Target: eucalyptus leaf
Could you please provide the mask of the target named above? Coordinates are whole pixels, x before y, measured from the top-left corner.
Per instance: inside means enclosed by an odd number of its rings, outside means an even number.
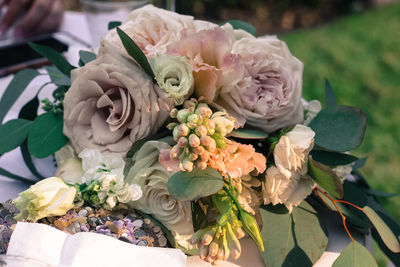
[[[310,154],[314,160],[323,164],[331,166],[335,166],[346,165],[354,162],[358,160],[358,158],[349,154],[345,154],[341,153],[328,151],[318,150],[312,150]]]
[[[343,250],[339,256],[335,261],[331,267],[342,267],[346,266],[351,267],[376,267],[378,266],[374,258],[366,248],[357,241],[353,241]]]
[[[63,73],[57,68],[54,66],[45,66],[45,68],[49,75],[52,82],[53,83],[58,86],[69,86],[71,85],[71,81],[69,77]]]
[[[118,27],[116,28],[117,32],[125,48],[128,53],[142,68],[154,81],[155,76],[153,71],[146,57],[139,47],[136,44],[127,34]]]
[[[240,29],[245,31],[253,35],[254,36],[256,36],[257,32],[256,28],[252,25],[251,24],[241,20],[229,20],[225,23],[227,23],[231,24],[234,29]]]
[[[360,109],[346,106],[337,106],[336,108],[324,109],[314,118],[310,124],[311,129],[315,132],[315,145],[324,149],[337,152],[344,152],[352,150],[358,147],[361,143],[364,137],[366,126],[366,116]]]
[[[4,118],[12,106],[28,85],[35,77],[39,75],[38,71],[31,69],[24,69],[17,73],[8,85],[0,100],[0,124],[3,122]]]
[[[96,54],[90,51],[86,51],[82,50],[80,51],[79,52],[80,60],[83,64],[84,65],[85,65],[90,62],[96,59]]]
[[[64,136],[63,131],[63,117],[50,112],[49,113],[45,113],[37,117],[33,123],[28,136],[28,148],[31,155],[38,158],[44,158],[50,156],[61,148],[67,143],[68,139]]]
[[[309,157],[308,162],[308,173],[313,179],[315,181],[323,188],[332,195],[337,198],[342,198],[344,193],[342,184],[337,174],[329,167],[316,161]]]
[[[369,197],[368,200],[368,206],[372,208],[382,219],[395,235],[396,236],[400,236],[400,224],[383,208],[381,204],[377,202],[375,198]],[[394,264],[396,266],[400,266],[400,253],[394,253],[390,250],[388,249],[378,233],[375,228],[372,228],[372,235],[375,241],[376,241],[380,248],[385,254]]]
[[[33,43],[29,43],[29,46],[35,51],[41,55],[46,58],[52,63],[64,74],[68,77],[70,77],[70,73],[75,67],[70,64],[61,54],[52,48],[45,46]]]
[[[207,168],[203,170],[196,168],[190,172],[186,172],[180,171],[171,176],[168,181],[167,185],[169,193],[175,198],[179,200],[190,201],[194,200],[214,194],[220,190],[223,186],[224,182],[221,174],[217,171],[211,168]]]
[[[18,116],[20,119],[24,119],[32,121],[37,117],[37,112],[39,105],[39,101],[38,96],[37,94],[34,98],[24,105],[20,111]],[[26,165],[31,172],[35,177],[39,179],[43,179],[44,178],[38,171],[34,164],[31,156],[28,150],[28,148],[27,137],[22,144],[21,143],[20,149],[23,159]]]
[[[39,105],[39,100],[37,95],[33,98],[27,103],[22,107],[19,113],[19,118],[28,120],[32,121],[37,117],[37,113]]]
[[[364,166],[365,166],[367,159],[367,157],[359,159],[358,159],[353,166],[353,171],[357,170],[363,167]]]
[[[117,27],[121,25],[123,23],[120,21],[110,21],[108,24],[108,30],[110,30]]]
[[[370,220],[379,234],[381,238],[385,244],[391,251],[395,253],[399,253],[400,251],[400,246],[399,242],[398,237],[397,238],[386,224],[373,209],[368,206],[364,206],[363,210],[366,215]]]
[[[391,193],[385,192],[374,190],[370,188],[365,190],[366,193],[373,196],[389,198],[392,197],[400,196],[400,193]]]
[[[295,267],[300,266],[305,267],[310,266],[318,260],[326,249],[328,241],[326,229],[319,217],[319,214],[307,202],[303,201],[298,207],[294,207],[292,213],[280,213],[272,212],[273,206],[269,205],[260,207],[260,212],[263,222],[263,226],[261,233],[263,237],[265,250],[261,254],[267,267]]]
[[[31,126],[32,122],[24,119],[15,119],[9,121],[0,127],[0,154],[3,154],[12,150],[16,148],[22,144],[27,137],[29,130]]]
[[[260,130],[255,129],[251,129],[241,128],[242,129],[238,129],[231,132],[229,136],[243,139],[264,139],[268,137],[268,133],[265,132]]]
[[[337,105],[336,102],[336,97],[332,88],[328,80],[326,78],[325,83],[325,88],[326,100],[326,104],[328,109],[335,109]]]

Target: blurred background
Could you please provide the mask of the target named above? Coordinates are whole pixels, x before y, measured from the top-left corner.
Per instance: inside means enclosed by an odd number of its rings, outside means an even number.
[[[304,73],[303,94],[307,100],[315,99],[324,100],[324,79],[328,78],[334,89],[340,104],[360,107],[368,115],[368,125],[364,143],[353,153],[360,157],[368,157],[368,161],[362,172],[373,187],[378,190],[394,193],[400,193],[400,2],[391,0],[202,0],[176,0],[176,12],[193,15],[198,19],[205,19],[217,22],[222,22],[229,19],[239,19],[250,23],[257,28],[258,35],[276,34],[287,43],[292,53],[305,63]],[[400,221],[400,197],[381,199],[387,209]],[[80,10],[79,0],[65,0],[66,7],[71,10]],[[385,266],[386,258],[375,248],[381,266]],[[155,5],[163,6],[162,1],[153,1]]]

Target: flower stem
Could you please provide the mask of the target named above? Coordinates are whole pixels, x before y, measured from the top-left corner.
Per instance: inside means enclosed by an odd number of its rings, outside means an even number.
[[[313,190],[317,197],[318,196],[326,205],[326,203],[323,199],[319,193],[319,192],[321,193],[330,200],[337,210],[342,218],[342,222],[345,229],[348,235],[354,243],[354,239],[350,233],[347,227],[346,222],[346,218],[341,211],[337,205],[338,202],[342,203],[351,204],[351,205],[356,207],[354,204],[352,204],[346,201],[338,200],[335,199],[331,197],[318,187],[315,187]],[[357,208],[362,209],[358,207]]]

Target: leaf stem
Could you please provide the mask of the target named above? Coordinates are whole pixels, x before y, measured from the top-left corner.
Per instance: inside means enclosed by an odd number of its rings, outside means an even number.
[[[31,185],[35,183],[36,181],[23,177],[20,176],[10,172],[2,168],[0,168],[0,175],[2,175],[15,180]]]
[[[318,187],[315,187],[313,190],[317,197],[318,196],[326,205],[326,203],[320,195],[319,192],[321,193],[330,200],[337,210],[342,218],[342,222],[345,229],[349,237],[351,238],[352,242],[354,242],[354,239],[350,233],[347,227],[346,222],[346,218],[341,211],[337,205],[338,202],[342,202],[347,204],[351,204],[350,202],[337,200],[331,197]]]

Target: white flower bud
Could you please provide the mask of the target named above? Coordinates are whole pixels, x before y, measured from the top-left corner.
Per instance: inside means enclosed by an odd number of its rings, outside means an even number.
[[[185,125],[189,126],[187,127],[192,130],[196,128],[197,124],[192,122],[189,122]]]
[[[170,112],[170,117],[172,118],[176,118],[177,116],[178,110],[175,108],[173,108]]]
[[[180,137],[178,140],[177,145],[181,148],[187,147],[185,146],[189,143],[188,142],[187,138],[183,137]]]
[[[196,163],[196,167],[202,170],[206,169],[207,167],[207,163],[204,161],[197,161]]]
[[[195,130],[195,134],[199,136],[199,137],[207,135],[207,130],[205,126],[201,125],[199,126],[197,126]]]
[[[180,124],[178,127],[178,135],[181,136],[186,136],[188,135],[190,131],[188,127],[184,124]]]
[[[189,139],[189,143],[191,147],[195,148],[199,146],[200,144],[200,140],[198,136],[194,134],[190,134]]]
[[[193,163],[188,157],[185,157],[183,160],[182,165],[184,169],[185,170],[189,172],[191,172],[193,169],[194,164]]]
[[[191,108],[195,108],[198,102],[197,99],[193,98],[189,99],[191,100],[186,100],[183,105],[184,107],[184,108],[188,109]]]
[[[195,113],[200,115],[205,118],[210,118],[212,114],[212,110],[208,107],[208,105],[204,103],[200,103],[196,109]]]
[[[201,116],[200,116],[197,114],[190,114],[187,118],[187,122],[190,123],[199,124],[201,120]]]
[[[172,130],[177,126],[178,126],[178,123],[174,122],[170,123],[166,126],[167,129]]]
[[[197,160],[198,156],[198,155],[194,153],[190,153],[189,156],[189,160],[193,161]]]
[[[181,109],[183,110],[179,110],[177,114],[177,118],[180,123],[185,123],[188,115],[189,111],[185,109]]]
[[[180,151],[180,149],[178,145],[176,145],[172,147],[170,151],[170,158],[173,159],[177,159],[179,155]]]
[[[174,141],[177,141],[178,140],[180,136],[179,135],[179,126],[175,126],[173,130],[173,137]]]
[[[197,154],[197,155],[201,155],[205,150],[204,147],[200,146],[193,148],[193,152]]]

